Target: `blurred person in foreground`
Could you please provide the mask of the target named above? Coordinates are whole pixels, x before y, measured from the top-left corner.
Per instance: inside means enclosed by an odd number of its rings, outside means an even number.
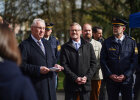
[[[65,77],[64,82],[65,100],[77,100],[77,99],[80,95],[80,100],[90,100],[91,82],[92,77],[95,73],[97,69],[96,62],[96,57],[93,48],[93,46],[82,38],[81,36],[82,32],[82,30],[81,26],[77,23],[72,23],[70,27],[70,40],[62,46],[61,50],[60,59],[60,64],[64,67],[64,71]]]
[[[3,24],[3,19],[0,15],[0,24]]]
[[[140,43],[138,43],[137,47],[138,45],[138,65],[136,69],[136,76],[134,88],[134,100],[140,100]]]
[[[98,69],[96,72],[96,74],[92,77],[91,84],[92,89],[90,95],[90,100],[98,100],[100,91],[101,81],[103,79],[100,63],[100,55],[101,47],[102,47],[101,43],[93,39],[92,38],[92,25],[88,24],[84,24],[83,27],[83,32],[82,30],[83,37],[86,41],[91,43],[92,45],[96,56]]]
[[[106,79],[106,83],[108,98],[108,100],[119,100],[119,94],[120,92],[122,96],[122,100],[132,100],[132,94],[133,78],[133,74],[135,70],[135,68],[137,64],[137,57],[138,51],[136,43],[134,39],[124,34],[124,32],[126,28],[127,22],[121,19],[115,18],[114,17],[112,21],[113,31],[113,36],[110,37],[104,41],[102,47],[100,60],[103,73]]]
[[[37,19],[34,19],[32,24],[31,27],[31,35],[26,40],[22,41],[20,45],[19,46],[21,51],[22,57],[22,61],[21,68],[24,74],[28,76],[30,78],[37,93],[38,99],[41,100],[56,100],[56,93],[54,75],[55,75],[55,71],[59,72],[60,71],[64,68],[57,64],[55,64],[55,59],[53,56],[51,46],[49,42],[43,38],[45,33],[45,21],[39,18],[35,18]]]
[[[46,23],[46,25],[44,37],[48,42],[50,42],[53,54],[53,55],[55,58],[55,63],[58,63],[59,59],[61,46],[60,45],[58,38],[55,37],[51,35],[52,33],[52,29],[54,24],[52,23],[48,23],[50,24]],[[55,78],[55,82],[56,86],[56,89],[58,84],[57,83],[58,79],[57,81],[58,77],[57,79],[57,73],[54,74],[56,74],[54,78]]]
[[[23,76],[23,75],[19,68],[17,67],[19,66],[21,62],[21,58],[20,53],[18,47],[17,41],[16,40],[15,35],[8,26],[7,24],[0,24],[0,100],[37,100],[37,97],[34,89],[30,81],[27,77]]]

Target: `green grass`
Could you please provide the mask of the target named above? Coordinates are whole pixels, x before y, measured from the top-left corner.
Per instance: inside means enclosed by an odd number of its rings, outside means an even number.
[[[58,75],[58,85],[57,90],[63,90],[64,88],[63,87],[63,83],[64,77],[65,77],[63,72],[59,72]]]

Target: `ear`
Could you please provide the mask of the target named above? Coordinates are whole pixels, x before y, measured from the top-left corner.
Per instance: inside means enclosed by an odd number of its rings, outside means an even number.
[[[124,32],[126,28],[126,27],[124,25],[123,30]]]

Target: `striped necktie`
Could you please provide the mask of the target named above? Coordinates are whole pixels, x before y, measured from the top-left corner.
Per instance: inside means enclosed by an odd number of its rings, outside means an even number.
[[[42,43],[40,42],[42,41],[37,41],[37,42],[39,46],[45,55],[45,49]]]

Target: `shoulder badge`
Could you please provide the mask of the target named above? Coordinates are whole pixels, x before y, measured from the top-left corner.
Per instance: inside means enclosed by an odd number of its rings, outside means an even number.
[[[59,51],[61,50],[61,46],[59,44],[57,47],[58,52]]]
[[[139,48],[135,47],[135,54],[138,54],[138,49]]]

